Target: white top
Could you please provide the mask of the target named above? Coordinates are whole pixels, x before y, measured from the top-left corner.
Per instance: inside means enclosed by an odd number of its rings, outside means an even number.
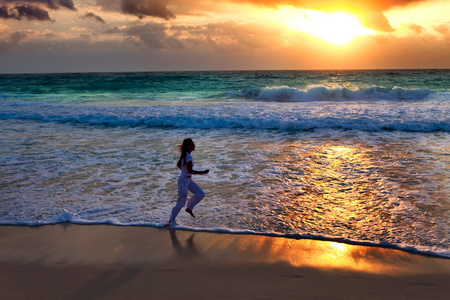
[[[192,161],[193,163],[192,156],[188,153],[186,153],[186,161],[182,160],[181,165],[181,176],[186,177],[190,177],[191,175],[188,170],[187,166],[187,162]]]

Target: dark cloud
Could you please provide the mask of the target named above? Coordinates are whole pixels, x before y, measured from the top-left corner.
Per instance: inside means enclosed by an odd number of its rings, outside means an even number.
[[[44,6],[50,9],[56,10],[62,7],[72,10],[76,10],[75,6],[74,5],[73,0],[0,0],[0,2],[3,2],[4,4],[19,5],[29,5]]]
[[[66,8],[72,10],[76,10],[76,9],[72,0],[29,0],[25,1],[5,0],[0,0],[0,18],[7,19],[11,19],[20,20],[24,19],[31,20],[48,21],[52,21],[49,15],[48,10],[55,10],[61,7]]]
[[[99,16],[91,12],[86,13],[82,18],[85,19],[90,19],[100,23],[105,23],[105,21]]]
[[[27,5],[18,5],[13,7],[9,7],[5,5],[0,7],[0,18],[9,19],[13,19],[20,20],[24,18],[30,20],[51,21],[50,17],[47,11],[37,6]]]
[[[74,10],[75,12],[76,9],[72,0],[59,0],[58,2],[60,6],[67,8],[71,10]]]
[[[162,18],[167,20],[175,18],[175,16],[172,12],[167,9],[167,4],[168,0],[122,0],[121,3],[122,12],[129,14],[135,15],[140,18],[143,18],[147,16],[157,17]]]

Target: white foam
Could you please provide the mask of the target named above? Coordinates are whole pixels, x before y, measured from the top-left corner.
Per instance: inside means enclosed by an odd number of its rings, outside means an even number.
[[[323,101],[377,101],[381,100],[398,101],[420,101],[426,99],[431,96],[432,92],[428,89],[405,89],[398,87],[391,88],[377,87],[372,87],[364,89],[357,89],[353,90],[346,88],[339,87],[331,88],[323,86],[310,86],[305,89],[301,89],[283,86],[277,87],[268,87],[264,89],[248,89],[239,93],[231,92],[227,95],[242,97],[257,100],[261,100],[277,102],[300,102]]]
[[[56,219],[56,223],[66,222],[70,222],[74,220],[74,217],[76,217],[76,213],[72,213],[65,209],[64,209],[61,215]]]
[[[351,102],[336,102],[324,104],[319,102],[307,103],[254,103],[224,103],[169,106],[165,105],[153,105],[136,107],[130,106],[60,106],[46,106],[36,105],[18,106],[5,103],[0,105],[0,120],[28,120],[40,122],[48,122],[82,124],[93,126],[133,127],[160,128],[225,129],[239,129],[293,131],[299,131],[315,129],[334,129],[378,131],[389,130],[422,132],[441,131],[450,131],[450,101],[445,103],[429,101],[413,104],[401,102],[371,102],[367,103]],[[278,90],[268,90],[266,93],[280,95]],[[324,91],[333,92],[323,88],[318,88],[317,94]],[[388,93],[398,94],[393,90]],[[293,94],[299,93],[296,89]]]

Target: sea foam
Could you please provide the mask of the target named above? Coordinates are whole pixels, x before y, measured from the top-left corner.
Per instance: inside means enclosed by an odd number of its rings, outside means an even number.
[[[376,100],[403,101],[418,101],[426,99],[432,94],[431,90],[427,89],[405,89],[398,87],[390,88],[378,87],[374,86],[369,88],[352,90],[347,88],[338,87],[330,88],[322,86],[311,86],[305,89],[301,89],[284,86],[278,87],[267,87],[263,89],[247,89],[240,92],[227,94],[231,96],[243,97],[248,99],[257,100],[279,102],[300,102],[323,101],[361,101]]]
[[[92,126],[123,127],[215,129],[275,130],[284,131],[299,131],[319,129],[338,129],[349,130],[382,131],[388,130],[417,132],[450,131],[449,107],[438,103],[421,102],[413,105],[404,105],[404,102],[371,103],[333,102],[312,104],[294,103],[280,103],[238,102],[236,103],[211,103],[169,106],[165,105],[132,106],[70,105],[34,105],[0,104],[0,120],[19,120],[49,123],[61,123],[80,124]]]

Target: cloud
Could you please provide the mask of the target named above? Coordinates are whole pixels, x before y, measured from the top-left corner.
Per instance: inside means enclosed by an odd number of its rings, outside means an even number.
[[[328,6],[340,6],[354,4],[358,1],[358,5],[370,6],[374,8],[376,7],[380,9],[387,9],[391,8],[395,6],[400,6],[407,5],[412,3],[423,2],[428,0],[361,0],[357,1],[351,0],[230,0],[236,2],[246,2],[269,6],[289,5],[296,6],[305,6],[318,5],[323,7]]]
[[[219,9],[228,3],[241,4],[249,4],[259,6],[271,7],[275,9],[282,6],[290,6],[302,9],[311,9],[323,11],[344,10],[352,12],[359,16],[364,26],[379,31],[388,32],[393,30],[387,19],[383,13],[388,10],[395,7],[402,7],[432,0],[361,0],[357,1],[353,0],[225,0],[221,1],[203,0],[192,0],[188,1],[182,0],[97,0],[97,5],[107,10],[119,11],[126,14],[134,15],[141,19],[147,17],[155,17],[167,20],[174,19],[178,15],[201,14],[213,11]]]
[[[54,10],[58,9],[62,7],[72,10],[76,10],[76,9],[72,0],[0,0],[0,3],[2,3],[6,5],[10,4],[11,5],[15,4],[16,5],[32,5],[41,6],[41,5]]]
[[[11,44],[16,45],[18,45],[19,42],[27,37],[28,34],[25,32],[15,32],[11,34],[10,37]]]
[[[0,18],[21,20],[24,18],[30,20],[51,21],[50,17],[47,11],[36,6],[28,5],[18,5],[13,7],[9,7],[5,5],[0,7]]]
[[[273,24],[250,23],[244,24],[240,24],[233,21],[228,21],[198,25],[183,25],[173,26],[169,29],[174,32],[173,36],[179,38],[183,43],[191,48],[210,48],[217,52],[228,53],[237,53],[249,50],[266,47],[276,44],[279,39],[281,32],[278,27]]]
[[[0,32],[6,32],[10,30],[10,27],[6,25],[0,24]]]
[[[446,35],[450,34],[450,22],[446,22],[446,23],[441,24],[437,26],[434,26],[434,29],[438,32],[445,36]]]
[[[110,30],[111,36],[105,38],[92,36],[88,39],[67,35],[61,35],[51,39],[42,38],[44,32],[28,31],[0,41],[0,49],[6,45],[10,51],[1,52],[0,58],[1,72],[47,72],[128,71],[173,70],[264,69],[319,69],[370,68],[450,68],[449,42],[440,36],[433,39],[419,38],[415,35],[398,38],[395,33],[379,34],[386,37],[385,43],[378,43],[374,36],[362,37],[356,46],[339,51],[326,47],[308,35],[282,35],[283,28],[264,23],[272,31],[267,31],[258,24],[235,24],[228,22],[197,25],[186,24],[175,26],[153,22],[132,26],[117,26]],[[18,42],[17,47],[11,44],[12,39]],[[250,44],[243,45],[244,40]],[[185,45],[180,48],[174,46]],[[442,26],[443,32],[447,30]]]
[[[180,48],[184,47],[183,43],[178,39],[174,37],[167,34],[167,25],[154,22],[150,22],[142,25],[133,26],[128,28],[123,31],[126,36],[128,40],[133,42],[137,41],[141,42],[151,48],[161,49],[168,48]]]
[[[384,15],[383,12],[395,7],[400,7],[429,1],[431,0],[361,0],[357,1],[353,0],[239,0],[230,0],[230,1],[242,3],[243,2],[272,7],[278,7],[284,5],[289,5],[298,8],[320,10],[324,11],[329,10],[348,10],[363,16],[361,20],[364,25],[374,30],[388,32],[393,30],[389,22]]]
[[[80,18],[86,19],[90,19],[100,23],[105,23],[105,21],[99,16],[91,12],[86,13],[84,16],[83,16]]]
[[[4,51],[10,49],[10,48],[18,45],[21,40],[25,39],[28,35],[29,34],[25,31],[17,31],[11,34],[10,34],[8,38],[4,40],[0,40],[0,51]]]
[[[72,10],[76,10],[76,9],[72,0],[28,0],[24,1],[4,0],[0,0],[0,18],[7,19],[23,20],[22,19],[45,21],[52,21],[52,19],[50,18],[48,10],[55,10],[61,7]]]
[[[115,34],[119,34],[123,32],[116,26],[117,27],[114,27],[104,31],[103,33],[105,34],[109,34],[111,35]]]
[[[76,9],[72,0],[59,0],[58,2],[60,6],[62,6],[71,10],[74,10],[75,12]],[[52,0],[51,0],[47,0],[49,1],[56,2]]]
[[[123,28],[114,27],[103,34],[122,34],[126,40],[135,44],[141,44],[154,49],[178,49],[182,48],[197,49],[210,49],[216,52],[226,53],[239,52],[247,50],[266,47],[275,44],[272,38],[280,36],[280,31],[265,25],[252,23],[248,24],[239,24],[233,21],[223,22],[195,25],[180,25],[170,26],[166,24],[154,22],[150,22],[140,25]]]
[[[144,18],[145,16],[149,16],[162,18],[167,20],[175,18],[175,16],[172,12],[167,9],[167,2],[169,1],[163,0],[122,0],[121,4],[122,12],[129,14],[135,15],[140,18]]]
[[[422,34],[420,33],[424,32],[424,28],[421,26],[413,23],[409,23],[411,24],[408,24],[408,28],[413,31],[413,32],[417,34]]]

